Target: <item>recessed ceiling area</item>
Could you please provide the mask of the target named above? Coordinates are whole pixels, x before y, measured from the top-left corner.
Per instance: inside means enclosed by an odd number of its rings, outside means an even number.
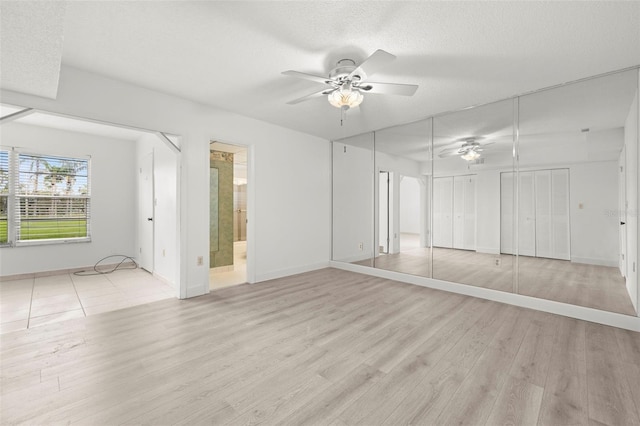
[[[108,2],[67,2],[64,14],[64,40],[61,52],[62,71],[71,66],[192,100],[327,139],[335,139],[413,121],[439,113],[502,99],[521,93],[640,64],[640,2],[309,2],[288,2],[112,1]],[[349,111],[342,127],[339,109],[332,107],[324,97],[292,106],[286,102],[323,88],[280,74],[288,69],[326,76],[338,60],[347,58],[359,63],[380,48],[398,57],[375,75],[375,81],[414,84],[420,86],[413,97],[366,94],[362,105]],[[12,28],[1,28],[3,75],[7,66],[28,67],[5,60],[12,50],[5,50],[6,32]],[[30,2],[1,2],[0,7],[26,8]],[[36,54],[52,55],[51,48],[36,45]],[[24,25],[37,24],[25,18]],[[51,9],[52,20],[59,13]]]
[[[125,140],[135,142],[145,135],[153,132],[86,120],[37,111],[33,111],[12,121],[16,123],[49,128],[115,139]],[[24,110],[24,108],[6,104],[0,104],[0,118],[6,117],[10,115]],[[173,142],[176,137],[167,135]]]

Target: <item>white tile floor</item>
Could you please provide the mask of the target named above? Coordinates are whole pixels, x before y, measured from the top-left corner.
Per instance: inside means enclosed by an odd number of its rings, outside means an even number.
[[[209,281],[210,285],[210,290],[213,290],[230,286],[246,283],[246,253],[247,255],[246,241],[238,241],[234,243],[234,262],[233,271],[217,272],[212,269],[210,271]]]
[[[147,303],[176,296],[175,290],[142,269],[129,270],[122,269],[109,274],[86,276],[67,274],[0,282],[0,334],[34,327],[68,319],[81,317]]]

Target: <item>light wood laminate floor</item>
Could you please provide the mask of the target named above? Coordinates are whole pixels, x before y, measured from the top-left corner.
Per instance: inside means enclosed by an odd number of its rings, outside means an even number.
[[[2,382],[1,423],[114,425],[119,424],[169,424],[396,425],[469,424],[473,425],[532,424],[640,425],[640,334],[489,301],[334,269],[322,270],[257,284],[225,288],[195,299],[181,300],[171,299],[1,335],[0,357]]]
[[[519,256],[518,293],[525,295],[635,316],[635,311],[618,268],[577,263],[561,260]],[[509,292],[513,291],[515,257],[510,255],[498,255],[478,253],[474,251],[439,248],[433,248],[433,277],[437,279]],[[381,255],[373,260],[369,259],[355,263],[378,268],[431,278],[431,250],[427,248],[410,248],[396,254]]]

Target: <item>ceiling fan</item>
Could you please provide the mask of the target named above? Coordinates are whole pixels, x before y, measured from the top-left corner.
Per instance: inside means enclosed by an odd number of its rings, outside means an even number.
[[[479,158],[485,146],[495,143],[494,141],[489,141],[482,143],[478,141],[484,138],[480,137],[466,137],[455,142],[452,147],[441,150],[438,155],[440,158],[444,158],[454,156],[458,156],[467,161],[473,161]]]
[[[395,56],[383,50],[377,50],[358,66],[352,59],[342,59],[338,61],[335,68],[330,71],[328,77],[309,74],[291,70],[282,72],[282,74],[304,79],[324,84],[329,86],[322,90],[288,102],[288,104],[296,104],[316,97],[327,96],[331,105],[344,110],[358,106],[364,99],[363,93],[399,95],[406,96],[411,96],[418,90],[418,85],[373,82],[366,80],[380,67],[394,60]]]

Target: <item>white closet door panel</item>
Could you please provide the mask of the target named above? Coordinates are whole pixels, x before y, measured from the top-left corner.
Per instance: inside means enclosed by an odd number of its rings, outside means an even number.
[[[433,179],[434,210],[434,217],[433,242],[434,246],[450,248],[453,246],[453,241],[452,228],[453,224],[452,220],[453,212],[453,178],[449,177]]]
[[[531,256],[536,256],[535,243],[536,238],[535,233],[535,193],[534,172],[519,172],[519,203],[518,226],[518,252],[520,255]]]
[[[500,247],[501,253],[512,254],[514,253],[514,173],[510,172],[501,173],[501,214]]]
[[[469,250],[476,250],[476,175],[464,176],[464,219],[463,242],[463,248]]]
[[[551,171],[549,170],[535,171],[535,221],[536,229],[535,233],[536,239],[536,256],[540,257],[553,258],[554,256],[552,232],[552,200]]]
[[[463,249],[465,236],[464,235],[465,211],[465,184],[466,176],[457,176],[453,178],[453,248],[459,249]]]
[[[565,260],[570,260],[570,214],[569,171],[568,169],[551,170],[552,215],[552,257]]]

